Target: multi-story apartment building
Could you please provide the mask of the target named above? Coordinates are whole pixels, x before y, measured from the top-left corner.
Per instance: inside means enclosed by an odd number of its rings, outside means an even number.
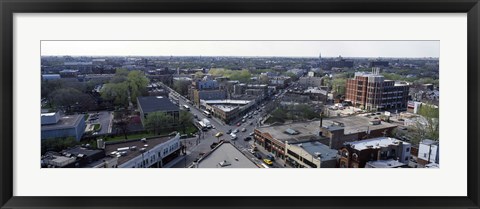
[[[353,105],[368,110],[391,109],[407,109],[409,85],[405,83],[397,83],[391,80],[385,80],[384,76],[380,75],[380,68],[373,68],[372,73],[359,72],[355,73],[355,78],[347,80],[346,91],[346,100],[351,101]]]

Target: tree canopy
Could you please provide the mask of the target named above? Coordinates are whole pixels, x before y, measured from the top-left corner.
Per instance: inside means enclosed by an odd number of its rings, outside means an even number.
[[[250,81],[251,75],[250,71],[246,69],[240,70],[232,70],[220,68],[210,69],[209,74],[211,74],[217,76],[224,76],[231,79],[232,80],[237,80],[244,83]]]
[[[130,96],[130,101],[135,105],[137,97],[141,96],[146,93],[146,88],[150,81],[146,77],[143,72],[135,70],[129,72],[124,69],[117,69],[115,76],[111,79],[109,83],[105,84],[102,90],[101,95],[103,99],[113,101],[115,105],[118,105],[126,107],[129,103],[128,97]]]
[[[152,112],[154,113],[149,113],[146,118],[144,124],[146,130],[152,131],[156,134],[158,134],[162,128],[164,128],[168,126],[172,120],[173,118],[169,115],[166,114],[162,112]]]

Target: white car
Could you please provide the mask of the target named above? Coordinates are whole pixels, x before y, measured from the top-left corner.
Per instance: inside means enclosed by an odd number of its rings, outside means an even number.
[[[233,134],[239,132],[239,131],[240,130],[236,129],[232,131]]]

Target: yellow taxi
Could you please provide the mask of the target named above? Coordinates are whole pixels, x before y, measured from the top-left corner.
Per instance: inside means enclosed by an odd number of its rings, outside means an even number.
[[[219,137],[223,135],[223,133],[222,132],[218,132],[215,136],[215,137]]]
[[[264,162],[268,165],[272,165],[273,163],[271,160],[267,159],[263,159]]]

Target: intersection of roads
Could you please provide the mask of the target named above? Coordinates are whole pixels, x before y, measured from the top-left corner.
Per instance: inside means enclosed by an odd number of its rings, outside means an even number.
[[[204,153],[206,153],[211,150],[211,146],[212,144],[221,140],[229,141],[257,164],[262,164],[266,166],[263,161],[269,153],[257,145],[259,149],[255,152],[260,155],[260,159],[255,156],[249,149],[251,149],[254,142],[253,135],[254,129],[259,126],[262,118],[267,114],[259,105],[258,108],[253,108],[250,113],[251,117],[246,117],[244,122],[241,121],[245,118],[240,117],[235,121],[231,123],[233,125],[226,124],[222,121],[214,117],[208,117],[204,115],[202,110],[197,107],[190,104],[189,100],[175,92],[174,90],[170,89],[171,92],[178,98],[179,106],[187,105],[190,109],[191,114],[196,115],[195,122],[207,118],[213,127],[205,131],[199,131],[198,137],[182,139],[182,143],[187,147],[187,153],[182,160],[173,166],[173,168],[181,168],[188,167]],[[281,168],[285,167],[284,162],[280,160],[276,160],[268,167]],[[230,134],[226,134],[230,131],[239,130],[235,134],[238,139],[232,140]],[[218,137],[214,136],[219,132],[223,132],[222,136]],[[252,138],[249,140],[244,140],[248,137]],[[237,123],[242,123],[238,127]],[[255,112],[256,110],[256,114],[252,114]]]

